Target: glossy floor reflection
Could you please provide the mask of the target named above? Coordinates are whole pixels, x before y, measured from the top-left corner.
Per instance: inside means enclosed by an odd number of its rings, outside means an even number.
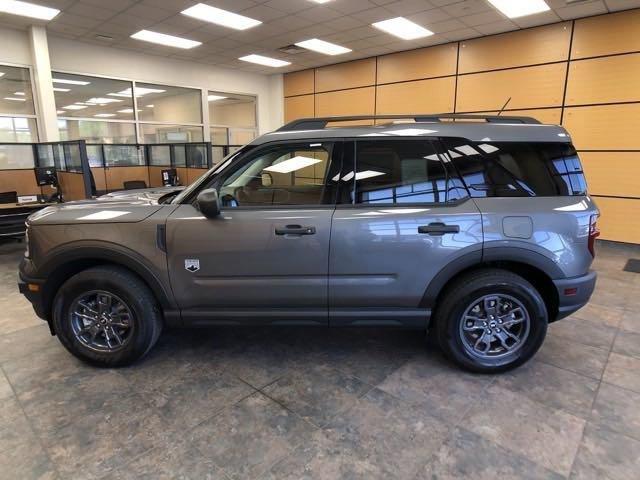
[[[640,258],[640,248],[600,243],[595,267],[601,276],[591,304],[570,318],[552,325],[543,348],[531,363],[501,376],[471,375],[452,367],[418,332],[385,330],[223,329],[166,332],[150,355],[136,366],[118,370],[100,370],[83,365],[67,353],[16,291],[16,266],[23,248],[18,244],[0,245],[0,479],[316,479],[444,479],[461,477],[527,479],[632,479],[640,472],[640,314],[640,274],[621,271],[628,257]]]

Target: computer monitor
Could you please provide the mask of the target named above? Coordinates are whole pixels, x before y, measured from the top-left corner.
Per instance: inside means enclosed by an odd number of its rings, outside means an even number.
[[[55,167],[38,167],[34,169],[35,173],[36,181],[39,186],[43,186],[48,185],[57,186],[57,178],[56,171]]]
[[[174,167],[174,169],[170,169],[162,170],[161,175],[162,173],[162,181],[164,186],[174,186],[178,184],[178,178],[177,171]]]

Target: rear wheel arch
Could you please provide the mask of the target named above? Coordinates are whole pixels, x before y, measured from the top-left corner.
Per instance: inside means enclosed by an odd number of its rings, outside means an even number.
[[[552,261],[537,254],[545,260],[538,259],[537,265],[524,261],[522,257],[526,258],[527,252],[517,256],[518,260],[514,260],[514,255],[505,255],[506,259],[498,260],[497,252],[488,259],[473,252],[457,259],[446,266],[432,280],[426,290],[422,300],[421,305],[431,309],[435,313],[442,298],[448,289],[452,285],[460,278],[473,271],[496,268],[508,271],[527,279],[538,291],[544,300],[550,321],[554,321],[558,314],[559,299],[557,290],[552,279],[558,275],[559,269]]]

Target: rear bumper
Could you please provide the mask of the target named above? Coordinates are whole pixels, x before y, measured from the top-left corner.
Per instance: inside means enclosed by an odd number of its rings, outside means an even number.
[[[558,313],[556,320],[561,319],[570,315],[587,304],[595,288],[597,273],[594,271],[590,271],[586,274],[578,277],[574,277],[565,279],[553,280],[558,293],[559,303]]]

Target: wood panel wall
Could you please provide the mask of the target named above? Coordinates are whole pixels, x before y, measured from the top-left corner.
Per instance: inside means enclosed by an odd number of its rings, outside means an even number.
[[[601,211],[601,238],[640,244],[640,80],[640,8],[495,35],[322,67],[286,74],[284,80],[285,121],[303,117],[367,114],[466,113],[496,113],[510,97],[505,114],[533,116],[544,123],[562,124],[569,131],[582,159],[590,190]]]

